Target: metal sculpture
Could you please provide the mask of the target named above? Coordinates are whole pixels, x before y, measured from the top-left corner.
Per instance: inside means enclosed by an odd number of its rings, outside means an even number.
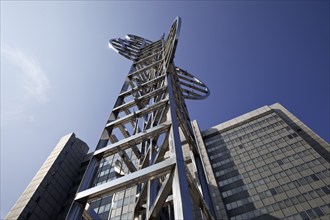
[[[110,40],[110,46],[121,55],[133,61],[133,63],[102,134],[96,149],[91,159],[73,204],[67,217],[69,219],[78,219],[82,216],[86,219],[198,219],[213,219],[213,210],[203,168],[184,99],[205,99],[209,94],[209,89],[199,80],[191,74],[174,65],[173,59],[178,41],[180,29],[180,18],[177,17],[171,27],[167,37],[162,36],[160,40],[154,42],[134,35],[127,35],[125,39],[118,38]]]

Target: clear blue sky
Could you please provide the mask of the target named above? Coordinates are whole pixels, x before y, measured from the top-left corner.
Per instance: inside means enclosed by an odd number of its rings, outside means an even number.
[[[182,27],[175,62],[179,66],[195,75],[208,85],[211,91],[210,97],[203,101],[191,101],[187,102],[191,118],[198,120],[202,130],[262,106],[279,102],[322,137],[329,142],[329,1],[254,1],[152,2],[148,1],[138,2],[74,1],[66,2],[62,1],[46,2],[1,1],[1,218],[6,214],[33,177],[60,138],[71,132],[75,132],[77,136],[87,142],[91,149],[94,149],[113,106],[131,63],[108,48],[108,39],[122,37],[129,33],[139,35],[154,41],[167,31],[176,16],[182,16]]]

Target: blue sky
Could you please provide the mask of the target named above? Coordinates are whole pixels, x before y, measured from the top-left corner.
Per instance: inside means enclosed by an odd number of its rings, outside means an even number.
[[[87,142],[90,148],[94,149],[113,106],[131,63],[108,48],[108,39],[122,37],[129,33],[156,40],[167,31],[176,16],[182,17],[182,26],[175,61],[177,65],[198,77],[210,88],[211,94],[207,100],[187,102],[191,118],[199,121],[200,127],[204,129],[263,106],[279,102],[329,143],[329,120],[329,1],[256,1],[150,2],[64,1],[45,2],[1,1],[1,218],[6,214],[30,181],[61,137],[71,132],[75,132],[77,136]]]

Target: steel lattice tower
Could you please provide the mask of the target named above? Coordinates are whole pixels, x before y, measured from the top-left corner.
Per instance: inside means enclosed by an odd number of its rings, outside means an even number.
[[[91,160],[67,218],[72,219],[80,219],[83,215],[85,219],[197,219],[213,219],[213,210],[203,167],[185,103],[185,99],[205,99],[209,94],[209,90],[200,80],[175,65],[173,61],[180,30],[180,19],[178,16],[173,23],[167,36],[162,36],[160,40],[154,42],[134,35],[127,35],[125,39],[110,39],[110,46],[121,55],[133,61],[132,65]]]

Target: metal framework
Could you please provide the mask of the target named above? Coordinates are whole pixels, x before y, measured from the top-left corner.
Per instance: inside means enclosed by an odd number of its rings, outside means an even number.
[[[174,21],[166,38],[162,36],[160,40],[154,42],[134,35],[127,35],[125,39],[118,38],[110,40],[110,46],[121,55],[133,61],[132,65],[91,160],[67,218],[72,219],[102,219],[99,215],[100,209],[93,204],[100,199],[110,195],[108,219],[112,219],[116,215],[115,211],[120,210],[117,219],[135,219],[213,219],[214,213],[201,161],[185,103],[185,99],[205,99],[209,94],[209,90],[203,83],[191,74],[174,65],[173,59],[178,41],[180,29],[180,20],[178,16]],[[119,209],[114,205],[118,201],[122,202],[118,196],[128,188],[132,189],[129,199],[133,198],[126,204],[129,210]],[[104,167],[105,163],[111,159],[109,173],[114,172],[114,176],[105,180],[101,179],[103,172],[108,172]],[[122,197],[124,207],[126,197]],[[135,196],[131,197],[134,189]]]

